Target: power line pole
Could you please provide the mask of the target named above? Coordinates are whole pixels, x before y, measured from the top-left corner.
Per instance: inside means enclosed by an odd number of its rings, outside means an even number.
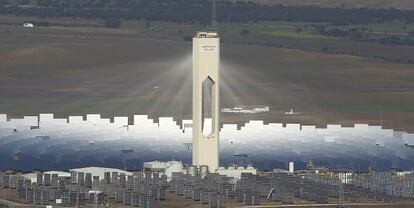
[[[98,195],[97,191],[95,191],[94,198],[94,208],[97,208],[98,206]]]
[[[339,207],[342,207],[340,208],[344,207],[344,189],[342,181],[339,181],[340,185],[339,183],[339,190],[340,188],[339,193],[340,196],[339,197]]]
[[[383,125],[383,110],[381,107],[380,114],[380,118],[381,128]]]

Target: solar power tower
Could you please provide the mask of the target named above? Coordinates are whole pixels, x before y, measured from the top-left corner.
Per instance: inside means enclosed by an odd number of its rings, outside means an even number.
[[[194,166],[208,166],[210,172],[214,172],[219,168],[219,114],[220,110],[219,105],[219,86],[220,40],[217,33],[213,32],[198,32],[193,39],[193,126],[192,161]]]

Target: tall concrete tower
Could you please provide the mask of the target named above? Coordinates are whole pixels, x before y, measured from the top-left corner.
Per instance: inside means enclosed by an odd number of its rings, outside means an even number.
[[[214,172],[218,169],[219,163],[219,110],[219,67],[220,41],[217,33],[203,32],[198,32],[193,39],[193,124],[192,161],[194,166],[208,165],[210,172]]]

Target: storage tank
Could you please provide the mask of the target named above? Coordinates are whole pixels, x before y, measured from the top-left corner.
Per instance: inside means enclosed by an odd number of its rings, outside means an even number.
[[[294,162],[289,162],[289,173],[294,173]]]
[[[200,175],[202,178],[208,174],[208,166],[202,165],[204,166],[200,166]]]
[[[187,174],[193,176],[199,175],[197,174],[198,172],[197,167],[193,166],[188,166],[187,169]]]

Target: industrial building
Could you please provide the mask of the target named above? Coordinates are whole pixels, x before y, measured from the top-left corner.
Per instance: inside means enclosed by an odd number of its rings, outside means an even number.
[[[151,162],[145,162],[143,166],[143,170],[145,171],[156,172],[160,173],[162,175],[166,175],[166,176],[169,181],[172,177],[172,174],[175,172],[183,172],[184,168],[184,164],[183,166],[182,162],[176,161],[169,161],[165,162],[157,161],[153,161]]]
[[[92,177],[94,177],[96,176],[102,179],[103,178],[105,178],[105,173],[112,173],[123,174],[127,176],[133,175],[132,174],[132,172],[130,172],[118,169],[111,168],[95,167],[85,167],[87,168],[82,168],[70,169],[69,172],[73,172],[80,173],[88,174],[88,173],[92,175]]]
[[[236,179],[241,179],[241,176],[244,174],[248,173],[254,175],[258,174],[257,173],[257,169],[251,166],[243,167],[233,166],[229,166],[231,167],[223,168],[225,167],[221,167],[215,172],[221,175],[226,175],[224,176],[232,177]]]
[[[222,108],[221,111],[223,113],[245,113],[249,114],[262,113],[270,112],[270,107],[268,106],[243,106],[239,105],[231,108]]]
[[[56,175],[59,177],[69,177],[71,176],[70,173],[66,172],[58,171],[47,171],[42,174],[47,176],[47,175],[51,176]],[[38,175],[37,173],[30,173],[22,175],[25,179],[29,180],[34,183],[37,183]]]

